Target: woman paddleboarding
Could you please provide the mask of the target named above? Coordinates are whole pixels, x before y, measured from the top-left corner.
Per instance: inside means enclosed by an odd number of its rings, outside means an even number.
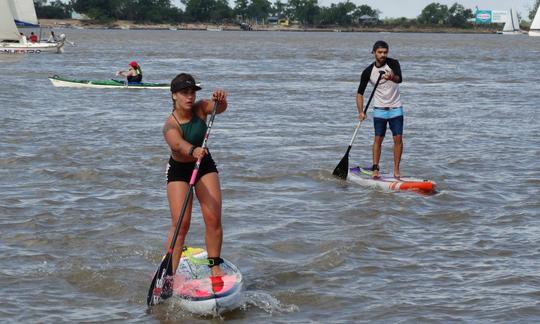
[[[180,227],[179,235],[175,243],[172,259],[172,273],[176,272],[185,238],[189,229],[192,210],[193,196],[189,196],[189,200],[183,217],[179,214],[188,190],[191,176],[198,158],[202,158],[197,175],[194,187],[206,228],[205,239],[212,275],[219,276],[223,274],[219,265],[223,262],[220,257],[221,253],[222,237],[221,210],[222,206],[220,182],[216,165],[209,151],[202,146],[207,128],[206,120],[208,115],[212,114],[213,104],[217,104],[216,113],[219,114],[225,111],[227,107],[226,93],[222,90],[214,90],[211,101],[203,99],[196,102],[196,92],[201,89],[192,76],[182,72],[171,81],[171,92],[173,103],[173,110],[163,126],[163,134],[166,142],[172,151],[167,167],[167,194],[171,215],[171,225],[168,235],[167,246],[169,246],[179,219],[183,218]]]

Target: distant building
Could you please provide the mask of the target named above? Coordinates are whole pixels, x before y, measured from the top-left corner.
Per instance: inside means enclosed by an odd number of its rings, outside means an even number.
[[[278,16],[271,16],[267,18],[267,20],[268,24],[272,24],[274,25],[278,24],[279,18]]]
[[[74,11],[72,11],[71,14],[71,19],[80,20],[91,20],[88,16],[84,14],[80,14]]]
[[[362,24],[374,24],[378,22],[378,18],[367,15],[363,15],[359,17],[357,23]]]

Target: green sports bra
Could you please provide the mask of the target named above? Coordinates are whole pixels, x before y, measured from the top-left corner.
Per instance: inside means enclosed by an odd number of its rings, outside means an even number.
[[[205,135],[207,130],[206,122],[201,119],[195,114],[194,114],[189,122],[181,124],[176,117],[172,114],[173,118],[175,119],[179,126],[182,131],[184,140],[185,140],[191,144],[197,146],[201,146],[204,140]]]

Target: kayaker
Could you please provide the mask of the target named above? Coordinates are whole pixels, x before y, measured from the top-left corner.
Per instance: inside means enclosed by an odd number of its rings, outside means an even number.
[[[126,71],[119,71],[115,74],[118,75],[124,76],[127,78],[127,82],[142,82],[143,74],[142,75],[142,70],[138,63],[135,61],[131,61],[128,66],[129,66],[128,70]]]
[[[205,239],[212,276],[223,276],[220,265],[224,261],[220,258],[223,234],[221,220],[221,210],[222,206],[220,182],[216,166],[209,151],[201,147],[207,128],[206,120],[208,115],[211,115],[214,101],[218,103],[217,114],[224,112],[227,107],[226,93],[222,90],[214,90],[211,100],[203,99],[196,102],[196,92],[201,89],[190,74],[183,73],[176,76],[171,83],[171,92],[173,104],[173,109],[163,127],[163,135],[171,150],[171,155],[167,167],[167,194],[171,216],[171,222],[166,247],[169,247],[178,221],[184,200],[189,188],[189,183],[197,158],[202,157],[195,184],[195,193],[199,202],[205,225]],[[175,243],[172,260],[173,273],[175,273],[178,266],[182,247],[190,225],[193,201],[193,196],[191,196],[180,229],[178,237]]]
[[[389,47],[385,41],[379,40],[373,44],[372,52],[376,60],[371,64],[362,72],[360,82],[357,93],[357,107],[360,120],[365,120],[366,116],[363,111],[363,95],[368,83],[375,84],[379,75],[379,71],[385,71],[385,72],[374,94],[374,121],[375,135],[372,150],[372,165],[373,177],[379,177],[379,164],[381,153],[381,148],[385,135],[388,124],[393,136],[394,145],[393,149],[394,161],[394,177],[399,180],[400,174],[400,163],[403,150],[403,142],[402,137],[404,120],[399,85],[402,81],[402,76],[399,61],[388,57]]]

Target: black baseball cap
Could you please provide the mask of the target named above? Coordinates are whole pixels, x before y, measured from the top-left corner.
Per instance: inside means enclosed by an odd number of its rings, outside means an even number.
[[[182,73],[178,75],[171,81],[170,90],[173,93],[180,91],[184,89],[191,88],[197,91],[202,89],[199,85],[191,75],[186,73]]]

